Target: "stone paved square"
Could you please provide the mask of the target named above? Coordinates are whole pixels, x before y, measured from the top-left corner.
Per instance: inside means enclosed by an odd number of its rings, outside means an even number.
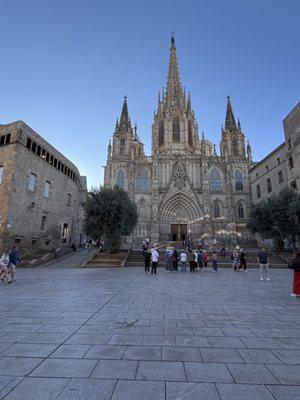
[[[217,275],[209,271],[197,274],[170,273],[160,268],[156,277],[145,274],[142,268],[82,269],[78,267],[78,256],[74,255],[49,266],[17,270],[17,284],[7,285],[1,284],[0,301],[0,399],[61,400],[101,399],[114,400],[202,400],[296,400],[300,395],[300,300],[290,297],[292,273],[287,269],[273,269],[271,283],[259,282],[258,269],[250,269],[246,275],[220,268]]]

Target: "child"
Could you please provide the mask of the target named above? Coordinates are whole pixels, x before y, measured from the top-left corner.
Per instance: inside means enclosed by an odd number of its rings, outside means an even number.
[[[217,272],[217,256],[216,251],[213,251],[212,257],[213,271],[213,272]]]

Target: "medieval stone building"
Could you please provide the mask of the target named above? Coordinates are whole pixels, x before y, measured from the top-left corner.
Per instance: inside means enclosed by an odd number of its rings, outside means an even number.
[[[0,126],[0,251],[15,243],[24,251],[48,250],[68,246],[73,243],[78,246],[84,240],[83,233],[83,208],[82,204],[86,195],[86,177],[81,176],[76,166],[72,163],[32,129],[22,121],[18,121]]]
[[[137,243],[143,238],[149,237],[152,242],[161,242],[183,240],[189,236],[193,239],[219,242],[244,243],[250,241],[250,234],[247,228],[247,217],[250,207],[250,193],[249,170],[252,164],[250,144],[245,147],[245,138],[240,123],[235,120],[230,99],[228,96],[224,128],[222,126],[219,156],[214,145],[198,133],[198,126],[192,106],[190,94],[186,95],[181,84],[177,62],[175,42],[172,37],[166,89],[159,96],[152,126],[152,147],[151,156],[147,156],[144,151],[144,147],[129,119],[127,100],[125,96],[120,119],[116,124],[113,140],[109,144],[105,171],[104,184],[110,186],[118,185],[126,190],[138,205],[139,219],[132,240]]]

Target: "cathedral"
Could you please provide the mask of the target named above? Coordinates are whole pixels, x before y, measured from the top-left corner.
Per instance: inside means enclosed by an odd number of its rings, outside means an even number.
[[[239,121],[235,120],[230,98],[227,97],[225,122],[221,129],[220,150],[218,155],[215,147],[203,134],[199,137],[198,126],[192,106],[190,94],[186,94],[181,84],[176,53],[175,41],[172,36],[171,41],[166,89],[159,95],[152,126],[152,143],[150,156],[145,154],[143,144],[137,134],[136,126],[132,126],[128,111],[127,99],[125,95],[120,119],[117,120],[113,137],[108,146],[107,161],[105,168],[104,185],[113,187],[117,185],[125,189],[137,205],[139,214],[138,223],[131,238],[133,244],[139,244],[142,239],[149,238],[151,242],[165,242],[187,240],[200,240],[206,243],[251,243],[251,235],[246,223],[251,204],[249,170],[252,166],[251,147],[245,144],[245,138]]]

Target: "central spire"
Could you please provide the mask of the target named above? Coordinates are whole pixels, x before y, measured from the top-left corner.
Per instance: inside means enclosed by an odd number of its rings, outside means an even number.
[[[230,96],[227,96],[226,117],[225,115],[225,129],[232,132],[237,130],[237,128],[234,116],[230,99]]]
[[[131,124],[128,111],[127,97],[125,94],[124,99],[120,120],[119,126],[125,130],[129,129],[131,128]]]
[[[183,102],[184,98],[184,94],[181,86],[179,73],[176,53],[175,40],[172,34],[171,39],[170,53],[169,60],[168,75],[167,79],[166,96],[166,100],[167,104],[172,106],[179,105]]]

